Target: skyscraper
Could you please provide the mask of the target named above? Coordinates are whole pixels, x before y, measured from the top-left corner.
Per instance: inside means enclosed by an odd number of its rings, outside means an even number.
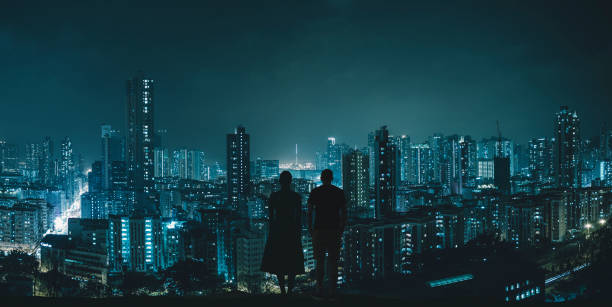
[[[178,177],[182,179],[203,180],[203,175],[205,172],[205,162],[204,153],[201,151],[185,149],[174,150],[172,153],[172,160],[171,173],[173,177]],[[156,171],[158,171],[157,166],[163,167],[163,165],[159,165],[159,161],[156,160]],[[162,164],[164,157],[160,157]],[[156,158],[158,152],[156,148]]]
[[[578,188],[580,184],[580,129],[579,131],[580,121],[576,112],[570,112],[567,106],[562,106],[560,110],[557,114],[557,118],[555,126],[556,140],[554,151],[554,169],[556,177],[556,182],[559,187],[571,187]]]
[[[182,178],[186,178],[186,150],[184,151],[180,150],[173,150],[171,156],[171,165],[170,167],[171,171],[171,176],[174,177]]]
[[[198,180],[203,180],[203,176],[205,168],[205,157],[204,152],[196,150],[189,150],[187,157],[187,175],[189,179]]]
[[[144,272],[148,272],[157,271],[162,268],[163,257],[161,220],[157,216],[133,217],[113,215],[109,217],[110,228],[109,263],[111,270],[118,271],[123,267],[129,271]]]
[[[399,161],[400,157],[398,148],[392,143],[389,137],[389,132],[386,126],[382,126],[379,130],[376,131],[373,144],[375,157],[374,161],[375,169],[374,189],[376,202],[375,209],[375,217],[378,219],[391,215],[395,207],[395,195],[400,177],[399,170]]]
[[[409,159],[409,164],[408,181],[411,184],[416,184],[420,185],[430,183],[432,178],[431,151],[428,144],[424,143],[425,144],[414,144],[409,147],[408,155]],[[404,156],[404,153],[401,154]]]
[[[401,157],[400,164],[401,168],[400,172],[401,176],[401,181],[402,183],[410,181],[410,172],[411,150],[410,145],[411,147],[411,141],[409,136],[403,135],[399,139],[399,146]]]
[[[355,149],[353,149],[343,155],[343,161],[342,166],[343,172],[342,176],[343,184],[343,188],[345,192],[348,205],[347,204],[349,217],[367,217],[367,211],[369,207],[369,156],[363,152]]]
[[[162,178],[163,177],[171,177],[170,168],[170,161],[169,152],[167,148],[154,148],[154,161],[155,165],[154,170],[154,177]]]
[[[32,182],[36,182],[38,179],[40,168],[40,164],[42,155],[41,148],[40,144],[34,143],[26,144],[25,149],[26,177]]]
[[[315,166],[316,170],[320,170],[321,171],[327,168],[327,161],[326,154],[322,152],[316,152],[315,155]]]
[[[491,137],[480,140],[477,144],[477,156],[478,160],[492,160],[496,157],[504,157],[509,158],[510,166],[510,172],[511,176],[515,175],[515,174],[518,169],[516,157],[514,153],[514,142],[508,139],[496,137]]]
[[[280,174],[279,169],[279,160],[264,160],[260,158],[257,158],[254,163],[255,167],[254,173],[256,178],[259,180],[266,179],[274,178],[278,178],[279,174]]]
[[[599,144],[595,142],[590,138],[582,138],[581,142],[581,146],[580,161],[581,159],[580,170],[581,177],[579,183],[581,187],[590,187],[592,183],[595,179],[600,177],[599,166],[599,158],[600,154],[599,151]]]
[[[233,210],[237,210],[241,205],[245,204],[249,192],[250,176],[250,136],[246,133],[246,129],[242,126],[238,126],[233,134],[227,134],[227,175],[228,205]]]
[[[475,186],[475,179],[477,175],[477,157],[476,142],[469,136],[461,136],[459,139],[460,161],[460,172],[462,187],[465,186],[471,187]]]
[[[549,138],[535,138],[530,140],[528,144],[529,158],[529,171],[534,181],[540,183],[550,183],[552,177],[554,160],[553,157],[553,141]]]
[[[441,146],[441,181],[443,186],[450,192],[454,194],[461,194],[462,190],[461,189],[463,185],[462,180],[462,164],[461,153],[459,145],[460,136],[456,135],[452,135],[443,139]]]
[[[66,136],[62,141],[60,145],[60,150],[59,179],[63,189],[66,193],[68,200],[73,200],[75,190],[74,181],[74,165],[72,145],[71,140]]]
[[[111,164],[111,176],[110,174],[111,182],[111,190],[121,190],[125,191],[127,188],[127,172],[126,165],[125,161],[113,161]]]
[[[104,188],[103,177],[104,179],[103,170],[103,166],[101,161],[96,161],[91,165],[91,170],[88,174],[88,193],[94,193],[101,192]]]
[[[376,148],[375,139],[375,132],[370,132],[368,135],[368,147],[369,153],[368,151],[369,159],[369,169],[370,175],[369,173],[370,178],[369,182],[372,183],[372,187],[375,187],[374,186],[376,175],[375,173],[376,171],[375,159],[377,150]]]
[[[504,194],[508,194],[511,192],[510,181],[510,159],[506,157],[495,157],[493,161],[494,165],[493,170],[494,168],[494,183],[497,188]]]
[[[50,137],[45,137],[42,142],[41,147],[41,159],[39,165],[40,169],[39,174],[39,178],[41,183],[47,186],[51,186],[55,184],[54,161],[54,149],[53,142]]]
[[[342,156],[346,146],[344,145],[336,144],[336,139],[333,137],[329,137],[327,143],[327,155],[326,153],[327,167],[328,169],[332,170],[334,175],[333,182],[334,185],[341,186],[342,182]]]
[[[123,161],[124,159],[122,139],[121,139],[117,130],[113,130],[110,125],[101,125],[101,145],[102,161],[101,159],[102,167],[102,181],[103,189],[108,190],[111,186],[111,165],[113,161]]]
[[[128,188],[135,191],[136,197],[136,207],[138,211],[152,212],[153,208],[150,195],[153,189],[154,183],[154,137],[155,133],[154,126],[154,81],[145,77],[143,73],[139,72],[137,76],[127,82],[127,145],[126,156],[128,179]]]
[[[441,159],[443,155],[442,151],[443,147],[442,145],[443,141],[443,136],[440,134],[435,134],[431,137],[430,137],[428,142],[431,150],[432,169],[433,175],[432,179],[434,182],[441,183],[442,175],[442,166]]]
[[[18,172],[17,146],[15,144],[7,143],[6,141],[0,140],[0,172]]]

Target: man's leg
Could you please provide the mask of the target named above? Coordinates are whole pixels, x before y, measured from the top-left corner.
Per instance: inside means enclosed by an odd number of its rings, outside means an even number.
[[[287,293],[289,293],[289,294],[293,292],[293,289],[295,285],[295,275],[294,273],[290,273],[288,276],[288,284]]]
[[[334,296],[337,287],[338,275],[338,264],[340,248],[340,236],[335,232],[329,234],[330,238],[329,242],[330,242],[328,249],[328,258],[327,260],[329,284],[330,292],[330,296]]]
[[[286,293],[285,286],[285,275],[283,274],[277,274],[277,278],[278,280],[281,293],[281,294],[285,294]]]
[[[324,271],[325,251],[322,245],[321,238],[318,231],[313,231],[312,238],[314,258],[315,258],[315,265],[316,287],[319,295],[323,287]]]

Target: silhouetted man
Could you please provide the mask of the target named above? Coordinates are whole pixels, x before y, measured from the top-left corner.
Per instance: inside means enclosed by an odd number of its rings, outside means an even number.
[[[338,261],[341,242],[341,238],[346,222],[347,217],[346,200],[343,190],[331,184],[333,178],[333,174],[331,170],[327,169],[321,172],[322,185],[312,190],[308,202],[308,228],[311,235],[316,263],[317,295],[321,296],[323,287],[325,254],[328,254],[327,262],[330,296],[334,296],[337,284],[338,266]],[[313,224],[313,211],[314,213],[314,227]]]

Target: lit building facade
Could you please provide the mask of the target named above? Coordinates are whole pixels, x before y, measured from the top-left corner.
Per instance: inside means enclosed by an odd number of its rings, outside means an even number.
[[[279,160],[264,160],[260,158],[256,158],[254,165],[255,169],[254,172],[255,178],[259,180],[264,179],[278,178],[280,173],[279,170]]]
[[[396,199],[395,194],[399,184],[400,176],[399,170],[400,154],[398,149],[392,142],[389,137],[389,132],[385,125],[376,131],[373,144],[374,152],[374,172],[375,176],[373,184],[376,204],[375,205],[375,217],[378,219],[392,215]]]
[[[127,134],[126,151],[127,185],[128,189],[135,191],[136,197],[137,208],[139,212],[154,212],[155,209],[151,200],[154,184],[154,150],[155,146],[154,141],[155,137],[154,114],[154,80],[146,78],[141,71],[137,76],[127,82]]]
[[[101,150],[102,156],[101,160],[102,166],[102,187],[104,190],[108,190],[112,188],[112,163],[115,161],[123,161],[125,160],[123,139],[119,136],[119,131],[115,130],[114,131],[110,125],[101,125]]]
[[[246,129],[242,126],[238,126],[233,134],[227,134],[227,183],[228,205],[233,210],[237,210],[241,205],[245,204],[249,193],[250,183],[250,136],[246,133]]]
[[[556,178],[557,187],[568,188],[579,188],[581,183],[580,166],[580,120],[576,112],[569,111],[567,106],[562,106],[560,111],[556,115],[555,129],[554,160],[554,170]]]
[[[147,272],[158,271],[163,268],[163,250],[162,246],[163,242],[162,224],[159,218],[155,217],[119,216],[109,216],[109,227],[111,235],[109,242],[109,259],[111,270],[116,271],[126,271]]]
[[[358,150],[351,150],[343,156],[343,176],[343,188],[346,195],[347,202],[347,206],[349,217],[363,217],[368,215],[369,207],[369,156]]]
[[[554,140],[547,138],[532,138],[528,144],[529,166],[530,174],[533,180],[538,183],[552,183],[554,162],[553,156]]]

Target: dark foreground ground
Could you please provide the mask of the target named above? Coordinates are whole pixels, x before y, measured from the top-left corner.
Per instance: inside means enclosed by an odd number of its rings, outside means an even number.
[[[124,306],[136,307],[145,306],[184,307],[196,306],[200,307],[227,306],[247,307],[262,306],[270,307],[283,306],[291,307],[314,306],[386,307],[433,306],[455,307],[460,306],[505,306],[509,305],[502,302],[494,302],[485,300],[473,299],[443,300],[426,301],[404,300],[367,296],[347,295],[338,297],[335,301],[325,300],[318,300],[309,296],[299,295],[288,297],[273,295],[247,295],[241,296],[233,295],[231,296],[201,297],[193,298],[149,297],[108,298],[104,299],[70,298],[10,297],[0,297],[0,306],[45,306],[54,307],[77,306],[111,306],[115,307]],[[585,301],[578,300],[567,303],[554,304],[558,306],[610,306],[610,301]],[[539,306],[546,303],[521,303],[521,305]]]

